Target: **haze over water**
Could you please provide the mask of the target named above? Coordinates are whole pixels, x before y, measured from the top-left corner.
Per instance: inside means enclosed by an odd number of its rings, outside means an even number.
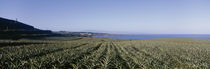
[[[203,35],[199,34],[145,34],[141,35],[120,35],[106,36],[94,36],[96,37],[111,38],[116,39],[131,40],[146,39],[152,39],[167,38],[188,38],[203,39],[210,39],[210,35],[204,34]]]

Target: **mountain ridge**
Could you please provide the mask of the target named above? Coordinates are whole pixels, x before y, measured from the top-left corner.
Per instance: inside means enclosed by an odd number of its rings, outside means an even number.
[[[35,37],[50,36],[55,34],[50,30],[43,30],[39,29],[27,24],[20,22],[16,20],[12,20],[0,17],[0,39],[18,39],[28,37]]]

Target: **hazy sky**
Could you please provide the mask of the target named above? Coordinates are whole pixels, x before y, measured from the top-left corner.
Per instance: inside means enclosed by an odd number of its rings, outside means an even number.
[[[12,19],[18,18],[18,20],[27,24],[35,26],[37,28],[58,31],[62,30],[67,31],[97,31],[113,33],[128,34],[210,34],[210,0],[0,0],[0,17]]]

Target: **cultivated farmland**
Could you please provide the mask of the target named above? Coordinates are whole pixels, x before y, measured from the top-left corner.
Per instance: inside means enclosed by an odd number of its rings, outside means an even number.
[[[173,68],[196,69],[198,68],[203,69],[210,69],[210,39],[161,39],[139,40],[118,40],[114,39],[96,38],[74,38],[70,39],[66,38],[65,40],[58,40],[60,41],[52,40],[18,40],[20,41],[2,40],[0,42],[0,69],[5,69],[10,68],[8,69],[24,68],[26,69],[31,68],[35,69],[36,68],[44,68],[49,69],[56,68],[63,69],[67,68],[80,69],[111,69],[115,68],[120,69],[158,69],[156,68],[163,69]]]

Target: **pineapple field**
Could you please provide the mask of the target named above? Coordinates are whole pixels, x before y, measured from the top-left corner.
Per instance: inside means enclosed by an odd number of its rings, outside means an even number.
[[[176,38],[170,39],[157,39],[135,40],[120,40],[116,39],[98,38],[62,38],[59,40],[52,40],[54,39],[36,40],[0,40],[0,69],[30,69],[28,68],[35,69],[39,68],[46,69],[167,69],[171,68],[196,69],[210,69],[210,39],[174,39]]]

